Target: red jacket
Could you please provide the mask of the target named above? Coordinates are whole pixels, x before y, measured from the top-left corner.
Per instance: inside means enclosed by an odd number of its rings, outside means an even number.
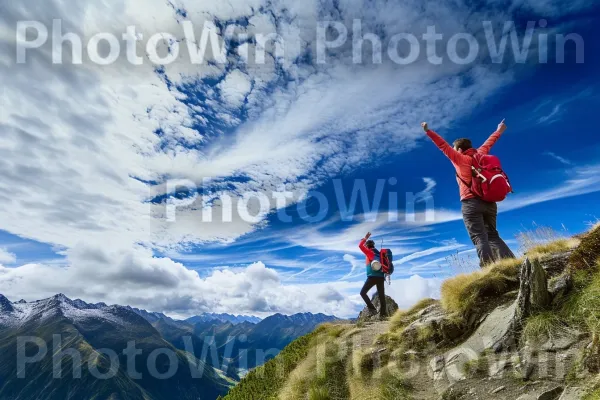
[[[450,160],[454,166],[458,175],[461,179],[457,178],[458,185],[459,185],[461,201],[477,197],[471,192],[469,185],[468,187],[463,181],[468,183],[470,185],[472,178],[472,173],[471,168],[473,164],[472,157],[475,153],[489,154],[492,147],[501,136],[500,132],[493,133],[485,143],[478,149],[470,149],[463,153],[458,152],[439,135],[432,130],[428,130],[427,134],[438,147]]]
[[[362,239],[359,244],[359,247],[362,252],[366,255],[366,265],[370,264],[370,262],[374,260],[375,256],[375,254],[372,249],[367,248],[365,245],[367,239]]]
[[[371,249],[367,248],[365,245],[367,239],[362,239],[359,244],[360,250],[365,254],[366,258],[366,271],[368,277],[386,277],[382,270],[374,271],[371,266],[371,262],[377,257],[376,253]]]

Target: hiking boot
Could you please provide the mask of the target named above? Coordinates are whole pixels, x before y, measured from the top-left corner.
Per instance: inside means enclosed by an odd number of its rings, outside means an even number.
[[[369,317],[373,317],[377,315],[378,315],[378,311],[375,309],[369,309],[368,311],[368,315]]]

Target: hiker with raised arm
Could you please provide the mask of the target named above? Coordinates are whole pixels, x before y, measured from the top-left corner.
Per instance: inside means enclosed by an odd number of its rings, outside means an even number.
[[[499,124],[497,129],[482,146],[477,149],[473,148],[471,140],[466,138],[458,139],[451,146],[439,135],[430,129],[426,122],[421,124],[427,135],[450,160],[455,167],[458,186],[459,184],[463,219],[471,240],[476,247],[481,267],[499,259],[516,257],[500,236],[497,229],[497,202],[503,201],[512,190],[510,183],[497,157],[489,155],[491,149],[507,128],[504,120]]]
[[[385,319],[387,315],[385,295],[385,273],[382,268],[380,251],[375,248],[375,244],[373,240],[370,240],[371,233],[370,232],[359,242],[359,247],[366,257],[366,265],[367,279],[360,293],[372,316],[377,314],[377,310],[368,296],[368,292],[375,286],[377,287],[378,296],[380,301],[380,307],[379,314],[381,319]]]

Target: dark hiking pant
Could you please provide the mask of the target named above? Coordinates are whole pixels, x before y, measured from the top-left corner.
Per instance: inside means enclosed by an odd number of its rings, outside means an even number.
[[[497,204],[486,202],[480,199],[475,198],[462,201],[462,212],[465,225],[471,239],[477,250],[478,256],[482,267],[497,260],[505,258],[515,258],[515,255],[501,238],[497,230]]]
[[[360,294],[367,306],[370,310],[376,312],[377,310],[368,296],[369,290],[376,286],[381,306],[379,313],[381,317],[386,317],[387,315],[385,296],[385,277],[368,277],[368,278],[363,287]]]

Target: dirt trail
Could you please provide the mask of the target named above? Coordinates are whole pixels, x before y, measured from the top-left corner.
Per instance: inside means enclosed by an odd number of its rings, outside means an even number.
[[[376,338],[385,333],[389,330],[389,321],[381,321],[379,322],[369,322],[365,323],[364,327],[360,328],[359,332],[356,334],[360,336],[360,342],[356,344],[356,347],[361,348],[372,347],[374,342]]]

